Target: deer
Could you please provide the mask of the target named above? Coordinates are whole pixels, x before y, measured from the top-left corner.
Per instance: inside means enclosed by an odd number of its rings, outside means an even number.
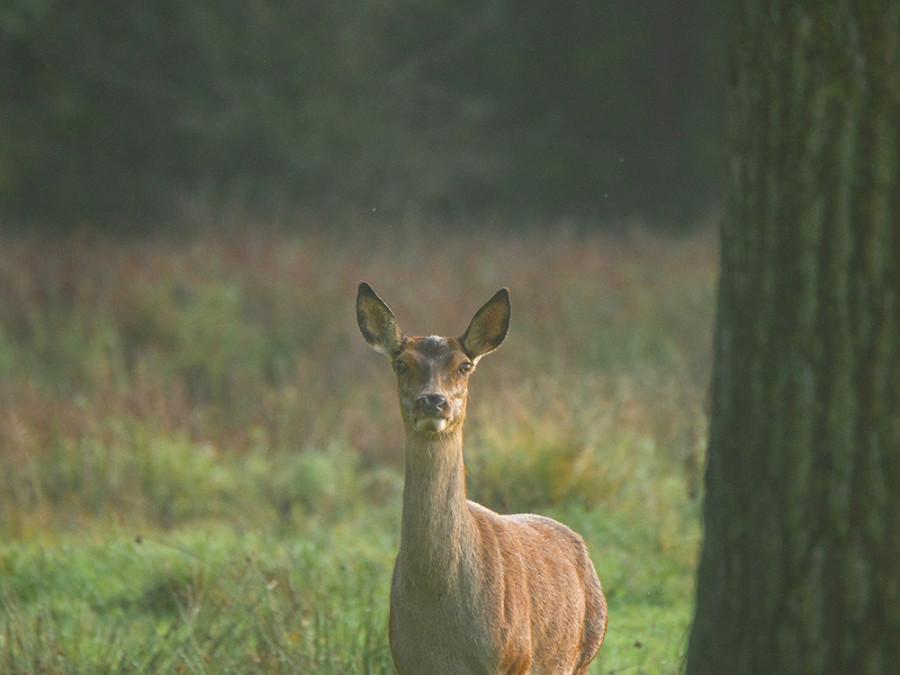
[[[498,349],[508,333],[510,316],[509,290],[504,287],[477,311],[460,338],[403,335],[389,306],[364,281],[359,285],[356,303],[358,326],[367,344],[388,358],[396,376],[400,410],[405,436],[405,468],[399,550],[395,560],[390,591],[389,642],[394,665],[400,675],[485,673],[584,674],[604,641],[608,623],[606,598],[582,537],[554,519],[534,514],[502,515],[467,499],[462,437],[469,381],[482,357]]]

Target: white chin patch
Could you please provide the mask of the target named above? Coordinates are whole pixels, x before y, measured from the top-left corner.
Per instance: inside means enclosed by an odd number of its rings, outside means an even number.
[[[443,418],[427,417],[415,420],[415,425],[416,431],[434,433],[438,433],[444,430],[447,425],[447,420]]]

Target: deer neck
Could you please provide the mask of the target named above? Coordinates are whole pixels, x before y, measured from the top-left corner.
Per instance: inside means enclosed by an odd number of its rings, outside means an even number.
[[[427,437],[411,432],[407,433],[405,478],[399,559],[403,572],[404,583],[413,585],[419,590],[436,594],[445,592],[467,574],[465,551],[471,550],[473,528],[467,506],[462,448],[462,434],[459,428],[455,433]]]

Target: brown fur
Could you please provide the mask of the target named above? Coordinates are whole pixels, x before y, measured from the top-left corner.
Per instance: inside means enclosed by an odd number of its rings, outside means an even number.
[[[529,514],[503,516],[466,499],[462,446],[468,379],[479,359],[499,346],[508,331],[509,297],[504,288],[478,311],[462,338],[403,337],[390,310],[367,284],[361,284],[356,302],[360,328],[368,343],[391,359],[398,377],[398,392],[406,436],[406,469],[400,544],[391,586],[390,646],[399,673],[585,673],[604,639],[607,625],[607,608],[602,589],[581,536],[552,519]],[[442,406],[433,403],[441,396]]]

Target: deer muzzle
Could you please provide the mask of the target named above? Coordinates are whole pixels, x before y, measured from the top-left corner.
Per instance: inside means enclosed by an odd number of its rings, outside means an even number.
[[[440,394],[421,394],[415,398],[412,414],[416,430],[436,432],[442,431],[446,426],[448,422],[449,404],[446,398]]]

